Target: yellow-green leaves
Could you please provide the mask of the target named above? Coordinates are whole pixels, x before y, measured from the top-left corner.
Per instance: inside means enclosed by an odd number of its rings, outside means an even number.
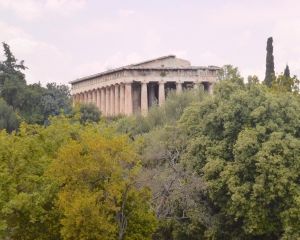
[[[50,127],[45,128],[34,125],[22,124],[18,133],[8,134],[4,131],[0,132],[0,234],[0,238],[25,239],[150,239],[152,233],[156,227],[156,220],[147,203],[151,196],[148,187],[138,179],[141,166],[138,161],[138,156],[134,153],[132,144],[127,136],[119,135],[103,124],[98,125],[92,124],[81,125],[76,119],[70,119],[62,115],[58,118],[52,118]]]

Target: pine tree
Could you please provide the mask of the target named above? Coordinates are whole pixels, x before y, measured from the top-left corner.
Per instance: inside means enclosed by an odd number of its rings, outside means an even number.
[[[266,51],[267,49],[266,64],[266,70],[265,81],[266,85],[270,87],[271,85],[272,79],[272,75],[276,74],[275,73],[274,68],[274,60],[273,51],[273,47],[272,42],[273,44],[273,38],[271,37],[269,37],[267,41],[267,46]]]
[[[284,75],[286,78],[290,78],[290,72],[289,67],[286,63],[286,67],[284,71]]]

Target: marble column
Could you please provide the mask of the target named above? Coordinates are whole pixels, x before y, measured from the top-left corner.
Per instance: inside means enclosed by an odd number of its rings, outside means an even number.
[[[92,102],[91,101],[92,96],[91,91],[88,91],[88,103]]]
[[[199,84],[195,82],[193,86],[194,89],[198,89],[199,88]]]
[[[73,106],[75,106],[76,100],[76,95],[72,95],[72,102]]]
[[[153,106],[153,102],[155,102],[155,85],[150,83],[148,86],[149,86],[149,107],[152,107]]]
[[[101,111],[104,116],[105,116],[106,112],[106,101],[105,103],[106,99],[106,94],[104,86],[102,89],[101,87]]]
[[[96,96],[97,102],[96,100],[96,105],[101,112],[101,91],[102,90],[98,89],[96,91]]]
[[[106,112],[105,116],[109,116],[110,114],[110,88],[108,85],[106,88],[106,102],[105,100],[106,104]]]
[[[92,101],[97,107],[97,90],[94,89],[93,92],[93,96]]]
[[[115,116],[119,115],[120,113],[120,99],[119,90],[119,86],[117,83],[114,87],[115,91]]]
[[[84,92],[84,103],[88,103],[88,92]]]
[[[115,90],[113,85],[111,85],[110,88],[110,115],[113,116],[115,115]]]
[[[120,86],[120,114],[123,114],[124,116],[125,112],[125,84],[121,83]]]
[[[126,83],[125,86],[125,114],[127,115],[131,115],[133,114],[133,110],[132,95],[132,83]]]
[[[176,92],[178,93],[182,92],[182,83],[181,82],[177,82],[176,85]]]
[[[159,101],[158,99],[159,103],[159,106],[162,106],[164,104],[165,100],[165,89],[164,82],[159,82]]]
[[[143,115],[147,115],[148,109],[148,99],[147,88],[147,84],[148,83],[145,82],[141,83],[141,110]]]

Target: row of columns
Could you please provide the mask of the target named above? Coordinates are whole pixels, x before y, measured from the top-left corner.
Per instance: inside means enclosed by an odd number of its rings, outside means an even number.
[[[97,89],[92,90],[87,92],[80,93],[73,95],[73,104],[78,101],[85,103],[92,103],[97,106],[104,116],[116,116],[120,114],[133,115],[133,102],[132,83],[120,84],[112,85]],[[148,94],[148,82],[141,82],[141,110],[145,115],[148,110],[148,100],[152,103],[155,99],[155,94],[154,85],[152,84],[149,85],[149,97]],[[165,101],[165,82],[159,82],[158,95],[158,104],[163,105]],[[176,85],[176,91],[181,93],[182,89],[182,83],[178,82]],[[197,88],[196,83],[193,87]]]
[[[95,89],[87,92],[83,92],[78,94],[73,95],[73,105],[77,101],[84,103],[92,103],[97,106],[104,116],[115,116],[121,114],[133,115],[132,92],[132,83],[127,83],[125,84],[118,84],[105,87],[99,89]]]

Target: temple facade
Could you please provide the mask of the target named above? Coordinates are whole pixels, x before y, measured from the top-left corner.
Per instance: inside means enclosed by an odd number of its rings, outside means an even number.
[[[202,67],[200,66],[191,66],[189,61],[177,58],[174,54],[155,59],[114,69],[93,75],[85,77],[69,82],[72,86],[72,93],[73,105],[77,101],[85,103],[93,103],[97,106],[104,116],[115,116],[121,114],[131,115],[140,110],[145,114],[155,101],[160,105],[164,104],[169,89],[173,89],[179,92],[184,88],[193,88],[202,87],[212,95],[212,86],[216,81],[216,72],[219,68],[215,66]]]

